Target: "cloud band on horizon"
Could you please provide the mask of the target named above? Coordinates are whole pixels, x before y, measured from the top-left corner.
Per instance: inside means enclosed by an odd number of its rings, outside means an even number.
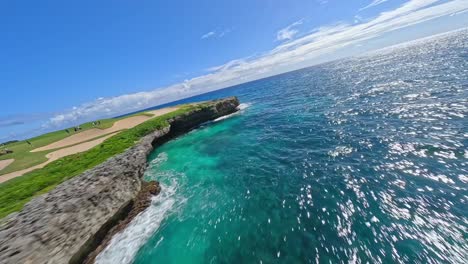
[[[100,118],[115,116],[135,111],[223,88],[289,71],[298,67],[310,66],[316,63],[315,59],[340,49],[378,36],[382,34],[444,16],[467,11],[468,6],[464,0],[443,1],[439,0],[410,0],[394,10],[386,11],[365,22],[356,24],[340,23],[318,28],[306,35],[294,40],[284,43],[280,44],[273,49],[260,55],[233,60],[222,65],[210,68],[209,73],[169,86],[149,91],[123,95],[107,98],[101,98],[55,115],[42,125],[44,129],[57,129]]]

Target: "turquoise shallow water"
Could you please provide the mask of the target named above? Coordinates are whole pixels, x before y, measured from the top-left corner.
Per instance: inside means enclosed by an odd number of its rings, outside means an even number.
[[[153,200],[152,206],[135,220],[129,228],[115,238],[108,249],[100,255],[97,262],[159,263],[465,263],[468,258],[468,191],[468,129],[468,38],[467,30],[437,39],[382,51],[366,56],[329,63],[193,98],[194,101],[238,94],[245,108],[237,115],[205,125],[158,148],[150,157],[150,166],[144,178],[162,182],[163,192]]]

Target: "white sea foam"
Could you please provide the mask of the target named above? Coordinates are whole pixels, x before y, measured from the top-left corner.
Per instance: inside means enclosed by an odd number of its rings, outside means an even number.
[[[132,262],[138,251],[156,231],[166,216],[169,210],[171,210],[176,202],[176,198],[175,195],[177,187],[177,183],[175,181],[169,186],[161,185],[161,193],[153,198],[152,202],[149,208],[148,208],[133,219],[127,228],[114,236],[109,244],[97,257],[95,262],[99,264],[110,264],[119,263],[124,264]]]
[[[349,154],[353,152],[354,149],[350,147],[343,146],[339,146],[335,148],[335,150],[327,152],[329,153],[327,154],[334,158],[338,157],[339,156],[344,156]]]
[[[238,111],[234,113],[220,117],[214,120],[213,121],[213,122],[217,122],[223,120],[224,120],[231,117],[241,113],[247,108],[251,106],[251,103],[242,103],[237,107]]]
[[[163,152],[162,153],[158,153],[160,154],[154,159],[150,162],[149,167],[152,168],[158,166],[163,163],[167,161],[168,157],[167,153]],[[152,170],[148,170],[147,173],[151,171]]]
[[[251,106],[251,103],[242,103],[236,108],[239,110],[243,110]]]

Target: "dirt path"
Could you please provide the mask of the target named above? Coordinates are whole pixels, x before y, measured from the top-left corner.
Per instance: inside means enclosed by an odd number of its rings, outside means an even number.
[[[0,170],[4,169],[5,168],[15,160],[13,159],[7,159],[5,160],[0,160]]]
[[[177,107],[172,107],[168,108],[160,109],[147,112],[154,115],[153,117],[142,115],[129,117],[115,122],[111,128],[105,129],[96,129],[98,128],[91,129],[75,134],[63,139],[45,146],[31,150],[31,152],[36,152],[55,149],[77,144],[83,142],[91,140],[97,137],[103,136],[107,134],[116,132],[124,129],[128,129],[136,126],[148,120],[161,115],[174,111],[178,109]]]
[[[107,139],[118,133],[114,133],[88,142],[83,143],[70,147],[61,149],[50,153],[45,156],[49,159],[45,162],[29,168],[17,171],[2,175],[0,175],[0,183],[4,182],[8,180],[22,175],[31,171],[45,167],[48,164],[60,158],[70,155],[86,151],[100,144]]]

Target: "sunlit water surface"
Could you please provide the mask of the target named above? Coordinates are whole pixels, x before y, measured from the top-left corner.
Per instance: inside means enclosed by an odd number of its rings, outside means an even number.
[[[193,98],[193,101],[237,95],[244,104],[240,114],[205,125],[158,148],[150,157],[150,166],[145,176],[146,180],[159,180],[163,185],[162,193],[154,199],[152,206],[138,217],[129,228],[114,238],[111,245],[98,257],[98,263],[392,263],[467,263],[468,255],[468,149],[468,33],[463,31],[455,34],[373,53],[366,56],[329,63]]]

